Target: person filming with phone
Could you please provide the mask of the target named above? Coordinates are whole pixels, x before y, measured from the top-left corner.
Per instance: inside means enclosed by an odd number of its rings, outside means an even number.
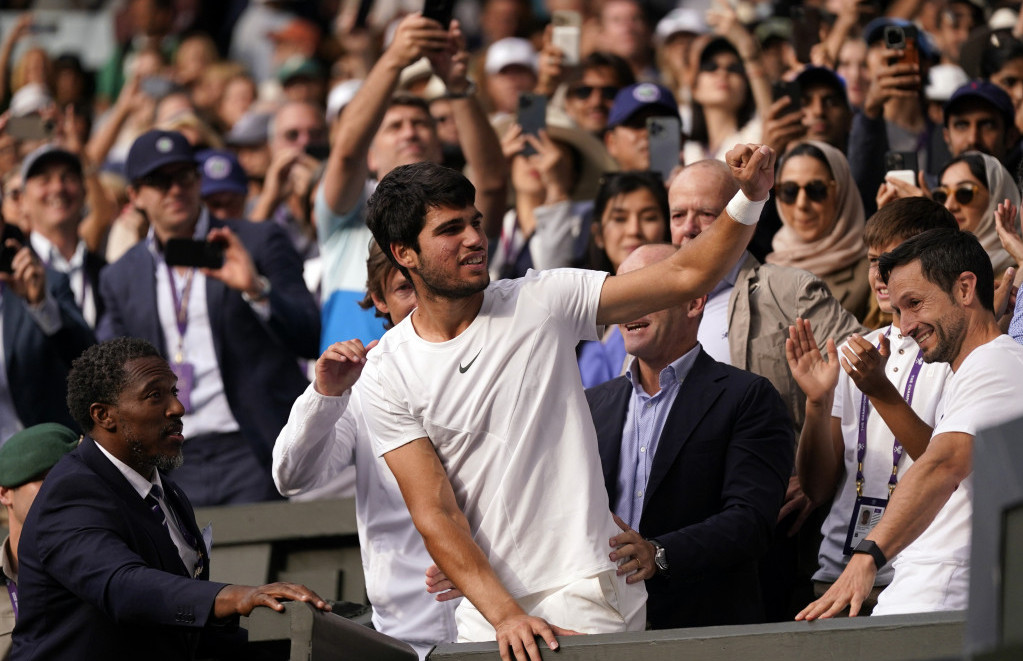
[[[309,385],[298,364],[300,358],[316,358],[321,324],[316,303],[303,282],[301,261],[284,231],[274,223],[216,220],[200,202],[199,178],[192,148],[181,133],[153,130],[142,134],[130,148],[125,166],[130,203],[148,218],[151,228],[147,237],[101,274],[100,291],[105,307],[96,334],[104,340],[125,335],[147,339],[169,358],[184,410],[183,423],[190,436],[184,446],[184,466],[173,471],[173,477],[198,507],[279,499],[270,474],[272,443],[287,419],[291,403]]]

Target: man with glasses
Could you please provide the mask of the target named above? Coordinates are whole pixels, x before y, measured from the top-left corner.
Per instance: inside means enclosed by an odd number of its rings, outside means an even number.
[[[601,138],[607,128],[609,115],[616,95],[621,88],[635,83],[634,76],[627,62],[618,56],[605,52],[596,51],[583,59],[580,66],[581,72],[579,79],[567,86],[564,103],[566,112],[579,127]]]
[[[278,497],[270,475],[271,449],[275,438],[287,419],[290,405],[308,384],[298,365],[298,359],[316,357],[320,326],[317,305],[303,283],[301,261],[284,233],[276,224],[217,220],[201,205],[199,179],[191,146],[180,133],[155,130],[141,135],[130,148],[125,166],[130,202],[150,220],[150,235],[102,273],[100,290],[106,309],[96,332],[102,339],[130,335],[148,340],[169,357],[185,412],[183,418],[189,440],[184,449],[185,463],[173,476],[198,506],[261,501]],[[164,250],[172,238],[210,242],[224,257],[219,269],[167,265]]]
[[[603,138],[608,151],[622,170],[648,170],[650,166],[650,157],[648,133],[646,120],[651,117],[662,116],[679,117],[678,106],[671,92],[665,87],[651,83],[640,83],[623,88],[618,92],[611,107],[608,120],[608,130]]]

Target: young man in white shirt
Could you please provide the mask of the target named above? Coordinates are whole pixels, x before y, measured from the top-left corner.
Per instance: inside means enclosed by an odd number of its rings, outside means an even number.
[[[978,430],[1010,420],[1018,414],[1018,376],[1023,368],[1023,348],[1001,332],[994,315],[994,276],[989,257],[972,233],[937,228],[914,237],[878,259],[881,278],[888,286],[892,309],[899,315],[902,332],[916,341],[926,362],[947,362],[953,371],[937,409],[936,424],[925,451],[905,474],[877,525],[860,543],[842,574],[827,592],[797,615],[798,620],[835,616],[848,606],[854,616],[873,587],[877,571],[898,553],[893,580],[879,598],[873,615],[966,609],[968,601],[971,520],[972,516],[972,443]],[[855,347],[848,360],[855,367],[865,354]]]
[[[608,556],[607,541],[618,532],[608,508],[593,427],[575,365],[575,346],[580,339],[596,339],[596,324],[623,322],[709,291],[747,244],[773,181],[774,151],[754,145],[739,145],[728,156],[742,188],[716,224],[673,258],[616,278],[582,270],[554,270],[491,284],[487,268],[487,242],[472,186],[462,175],[427,162],[399,167],[383,178],[368,205],[368,224],[378,242],[415,286],[420,306],[368,355],[374,369],[363,377],[369,393],[366,411],[376,453],[385,457],[432,557],[465,597],[457,614],[460,640],[497,639],[502,658],[540,659],[535,634],[556,650],[559,625],[585,632],[608,632],[644,628],[644,592],[640,584],[627,585]]]
[[[926,363],[914,340],[902,333],[897,315],[891,324],[863,336],[855,335],[837,352],[834,338],[827,338],[827,362],[823,359],[809,322],[800,318],[791,328],[785,351],[793,377],[807,397],[806,418],[798,446],[797,470],[803,489],[815,505],[830,503],[830,510],[822,527],[823,539],[819,554],[820,569],[813,575],[815,596],[820,597],[835,582],[856,548],[881,517],[901,477],[926,448],[935,421],[936,409],[951,371],[945,363]],[[894,249],[905,240],[934,228],[958,229],[954,217],[940,205],[923,197],[899,199],[885,206],[869,219],[865,231],[870,263],[869,279],[882,313],[893,314],[887,285],[879,278],[878,257]],[[889,564],[879,570],[873,589],[861,608],[866,615],[876,606],[877,595],[890,583],[893,572]]]

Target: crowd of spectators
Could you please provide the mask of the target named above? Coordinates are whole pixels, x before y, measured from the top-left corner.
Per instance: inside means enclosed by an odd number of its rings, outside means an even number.
[[[996,329],[1023,344],[1020,208],[1023,167],[1023,12],[1018,2],[890,0],[847,2],[580,0],[459,0],[449,26],[424,16],[417,2],[127,0],[110,13],[117,41],[103,67],[89,71],[82,53],[48,51],[44,43],[53,29],[27,1],[0,40],[0,442],[43,422],[86,432],[64,403],[70,365],[89,345],[120,337],[144,338],[164,356],[177,379],[185,435],[184,464],[168,472],[195,506],[355,495],[374,623],[420,650],[455,638],[454,603],[432,608],[421,578],[447,603],[462,594],[426,553],[366,417],[380,394],[338,368],[412,313],[418,296],[452,293],[422,286],[369,229],[378,182],[412,164],[433,163],[461,171],[473,186],[480,231],[489,241],[485,267],[494,281],[574,266],[614,276],[710,245],[705,234],[743,189],[727,153],[739,144],[770,147],[774,184],[749,243],[711,288],[662,319],[602,326],[574,349],[597,429],[609,502],[623,532],[611,540],[613,559],[649,585],[648,621],[658,627],[740,623],[831,615],[965,607],[970,550],[931,554],[927,542],[957,540],[969,522],[969,489],[940,491],[937,461],[968,486],[961,445],[994,419],[971,417],[962,342],[1017,361],[1015,350],[976,329]],[[968,331],[942,318],[910,333],[887,283],[921,260],[924,279],[949,294],[973,324]],[[970,233],[987,258],[971,287],[954,285],[926,260],[938,248],[916,236],[937,230]],[[719,498],[678,518],[644,508],[672,508],[652,485],[672,476],[660,438],[682,433],[722,447],[673,454],[674,461],[701,462],[702,486],[667,480],[672,499]],[[718,387],[751,399],[707,403],[725,426],[680,425],[677,416],[704,414],[672,402]],[[677,599],[688,572],[712,574],[742,603]],[[906,538],[890,531],[907,511],[935,524]],[[945,262],[978,269],[973,242]],[[662,406],[653,428],[640,427],[640,406]],[[926,510],[916,493],[949,499],[948,510]],[[761,463],[754,473],[730,453],[748,453]],[[743,507],[748,537],[732,533]],[[715,563],[694,561],[693,547],[714,555]],[[743,406],[766,415],[744,426]],[[905,240],[913,250],[885,262]],[[415,396],[444,391],[434,383]],[[860,565],[873,558],[875,577]]]

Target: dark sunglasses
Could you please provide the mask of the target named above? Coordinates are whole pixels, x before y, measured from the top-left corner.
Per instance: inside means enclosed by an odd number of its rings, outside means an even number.
[[[284,140],[290,143],[296,142],[303,134],[306,134],[311,142],[315,142],[323,140],[325,137],[325,131],[321,129],[289,129],[282,132]]]
[[[602,86],[581,85],[572,87],[568,91],[568,95],[578,100],[584,100],[589,99],[594,91],[599,91],[601,99],[605,101],[613,101],[619,89],[617,86]]]
[[[700,63],[699,71],[704,72],[715,72],[723,68],[729,73],[738,74],[743,74],[744,70],[741,64],[737,62],[733,62],[726,65],[720,65],[716,60],[711,59]]]
[[[186,186],[195,183],[198,179],[198,171],[193,167],[187,167],[169,171],[157,171],[141,177],[138,181],[138,185],[152,187],[165,192],[175,184],[182,186]]]
[[[808,199],[814,202],[822,202],[827,198],[830,186],[830,182],[825,182],[821,180],[814,180],[802,186],[794,182],[786,182],[778,185],[776,190],[778,199],[785,204],[794,204],[798,196],[800,189],[805,190]]]
[[[936,202],[943,205],[946,203],[950,195],[953,196],[957,203],[964,206],[970,204],[979,190],[979,185],[975,183],[963,183],[953,189],[945,186],[940,186],[932,189],[931,194],[932,199]]]

